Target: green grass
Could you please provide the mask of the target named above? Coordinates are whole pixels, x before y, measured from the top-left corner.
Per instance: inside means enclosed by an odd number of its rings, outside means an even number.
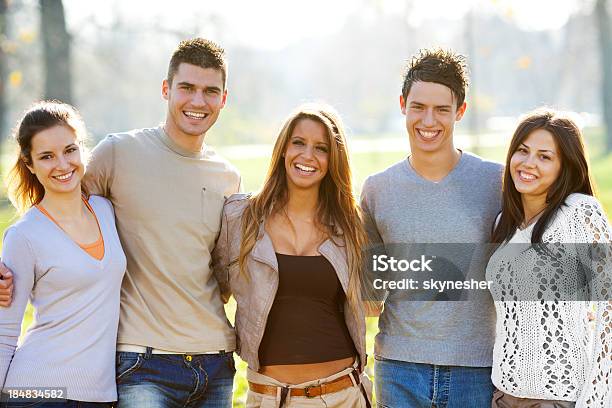
[[[375,152],[373,153],[357,153],[352,156],[352,166],[354,170],[355,186],[357,192],[359,192],[362,184],[367,175],[377,172],[406,157],[406,152]],[[612,211],[612,155],[605,157],[596,157],[591,162],[594,176],[599,188],[599,197],[610,215]],[[267,168],[269,157],[264,157],[252,159],[244,159],[228,157],[238,168],[243,176],[245,191],[254,191],[261,186]],[[237,370],[238,370],[234,387],[234,407],[243,407],[247,389],[247,385],[245,377],[246,369],[246,364],[236,356]],[[373,362],[373,351],[374,337],[377,330],[377,318],[367,318],[367,352],[370,357],[368,363],[368,372],[372,376]],[[480,154],[485,157],[502,162],[505,154],[505,149],[501,148],[483,149]],[[0,229],[4,229],[13,221],[14,213],[10,208],[0,209]],[[235,313],[235,304],[232,300],[226,307],[226,311],[232,323]],[[28,308],[22,326],[23,332],[31,322],[31,308]]]

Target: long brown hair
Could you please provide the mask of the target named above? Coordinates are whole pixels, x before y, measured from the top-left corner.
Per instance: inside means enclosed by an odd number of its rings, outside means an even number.
[[[581,131],[571,119],[555,111],[547,109],[539,109],[528,114],[522,119],[514,133],[511,141],[506,160],[502,188],[502,210],[501,217],[492,235],[492,243],[506,243],[524,220],[524,211],[520,194],[517,190],[511,177],[510,160],[520,145],[533,131],[540,129],[546,130],[552,134],[555,144],[560,154],[561,168],[559,175],[547,192],[546,200],[547,206],[534,226],[531,237],[531,243],[542,243],[542,237],[548,225],[555,213],[561,206],[569,195],[573,193],[580,193],[593,196],[595,189],[590,174]]]
[[[27,167],[32,164],[31,150],[33,137],[40,132],[56,126],[64,126],[74,132],[80,149],[84,152],[84,141],[86,137],[85,125],[78,111],[70,105],[57,101],[42,101],[36,103],[26,110],[12,135],[19,146],[18,157],[8,174],[7,183],[9,199],[21,215],[32,206],[41,203],[45,193],[44,188],[38,179]],[[87,194],[85,187],[81,186],[82,193]]]
[[[266,178],[261,191],[251,197],[242,219],[242,239],[239,258],[240,272],[245,275],[246,259],[253,248],[258,235],[260,222],[272,213],[282,210],[288,201],[288,191],[285,166],[283,156],[294,129],[300,120],[309,119],[322,124],[326,130],[330,148],[328,171],[320,185],[317,213],[318,222],[327,230],[327,234],[334,240],[341,233],[346,250],[349,269],[349,289],[347,295],[348,302],[355,310],[361,307],[362,249],[366,241],[366,236],[363,226],[361,212],[353,193],[352,184],[352,177],[344,129],[339,116],[330,107],[320,104],[307,104],[299,107],[287,118],[276,140]]]

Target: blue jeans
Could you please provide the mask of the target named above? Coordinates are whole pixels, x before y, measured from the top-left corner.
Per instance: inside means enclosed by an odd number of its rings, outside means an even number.
[[[481,368],[450,366],[440,366],[391,360],[375,356],[375,391],[378,408],[490,408],[494,389],[491,379],[491,368]]]
[[[232,353],[206,354],[195,355],[151,354],[149,347],[146,353],[117,352],[117,374],[118,408],[172,408],[176,407],[195,408],[231,408],[232,402],[233,379],[236,372]]]

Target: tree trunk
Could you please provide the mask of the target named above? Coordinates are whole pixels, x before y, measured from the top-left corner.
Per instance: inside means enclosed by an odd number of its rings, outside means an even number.
[[[595,11],[599,36],[600,53],[600,57],[602,73],[602,109],[606,138],[606,153],[612,152],[612,42],[611,19],[608,10],[608,0],[597,0]]]
[[[64,102],[72,103],[70,57],[70,37],[66,29],[66,27],[63,4],[61,0],[39,0],[41,15],[41,33],[43,41],[45,78],[45,88],[44,97],[50,99],[58,99]]]

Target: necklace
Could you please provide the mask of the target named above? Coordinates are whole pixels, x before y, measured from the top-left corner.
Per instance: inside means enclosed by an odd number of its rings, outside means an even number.
[[[325,235],[318,224],[317,220],[313,217],[308,217],[293,219],[289,214],[286,208],[283,208],[282,212],[284,217],[288,222],[291,232],[292,230],[293,240],[292,245],[297,254],[304,252],[304,246],[309,247],[313,245],[317,247],[323,242]],[[297,227],[297,223],[310,225],[308,227]]]
[[[534,215],[527,220],[523,221],[523,222],[521,225],[521,229],[525,229],[526,228],[536,221],[539,218],[546,208],[547,207],[545,207],[540,210]]]
[[[314,224],[315,224],[314,219],[314,217],[307,217],[301,218],[301,219],[293,216],[290,216],[286,208],[283,208],[283,213],[284,215],[293,226],[296,220],[297,221],[305,223]]]

